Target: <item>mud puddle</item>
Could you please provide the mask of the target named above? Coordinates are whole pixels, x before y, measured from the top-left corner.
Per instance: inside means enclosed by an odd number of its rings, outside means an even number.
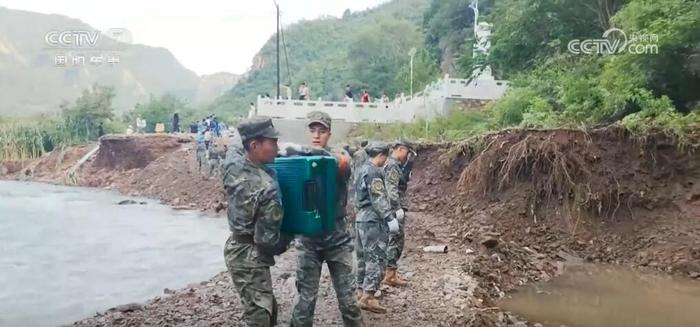
[[[527,288],[513,294],[501,303],[501,307],[532,322],[538,322],[546,326],[588,327],[593,326],[599,327],[618,326],[650,327],[663,326],[671,327],[700,326],[700,283],[690,280],[662,276],[642,274],[618,268],[579,266],[566,269],[565,273],[548,283]]]

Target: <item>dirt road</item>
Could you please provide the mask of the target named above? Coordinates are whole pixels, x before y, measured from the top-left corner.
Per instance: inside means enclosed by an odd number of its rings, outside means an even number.
[[[470,259],[465,254],[467,249],[450,241],[450,232],[440,220],[423,213],[413,213],[410,217],[405,255],[401,262],[403,274],[411,280],[411,286],[403,288],[384,288],[382,301],[390,310],[388,314],[383,315],[363,313],[367,326],[409,326],[417,324],[425,326],[444,326],[465,325],[470,318],[470,301],[474,300],[472,295],[477,283],[469,277],[464,270]],[[239,300],[227,273],[221,273],[212,279],[152,300],[146,304],[120,308],[123,312],[115,310],[75,323],[74,326],[245,326],[240,317]],[[277,258],[277,265],[272,269],[275,293],[280,305],[279,325],[288,325],[296,291],[295,286],[296,250],[292,250]],[[316,311],[315,326],[343,326],[327,269],[324,267]],[[424,253],[421,247],[432,244],[448,244],[450,251],[446,254]]]

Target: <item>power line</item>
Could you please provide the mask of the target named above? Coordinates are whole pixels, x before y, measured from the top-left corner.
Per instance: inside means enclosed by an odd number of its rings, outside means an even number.
[[[276,60],[277,72],[276,70],[277,84],[276,88],[277,92],[277,96],[276,99],[280,99],[280,55],[279,51],[280,31],[280,17],[279,6],[275,0],[273,0],[274,5],[275,3],[276,9],[276,21],[277,25],[276,28],[277,32],[276,37]]]
[[[285,59],[287,71],[288,71],[288,79],[290,87],[291,87],[292,83],[292,77],[289,65],[288,59],[287,48],[284,35],[283,28],[280,27],[281,36],[283,45]]]

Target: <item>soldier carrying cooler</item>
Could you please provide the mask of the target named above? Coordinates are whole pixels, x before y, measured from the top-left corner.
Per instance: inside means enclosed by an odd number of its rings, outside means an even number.
[[[353,271],[353,244],[350,234],[346,213],[348,182],[350,176],[349,165],[345,165],[348,169],[342,170],[343,165],[340,161],[339,173],[337,179],[335,219],[335,230],[315,236],[298,236],[297,241],[297,247],[299,251],[296,284],[298,294],[292,315],[291,326],[312,326],[323,261],[327,265],[337,298],[344,326],[364,326],[360,309],[353,295],[354,276]],[[326,113],[317,111],[309,113],[307,125],[310,146],[336,156],[341,160],[349,160],[349,155],[346,151],[332,149],[328,144],[331,134],[331,117]]]
[[[273,291],[270,269],[275,263],[273,256],[285,252],[293,237],[280,232],[283,215],[280,190],[274,171],[263,164],[274,161],[278,151],[277,140],[278,134],[269,118],[258,117],[239,123],[238,130],[242,139],[243,151],[237,147],[231,147],[227,156],[223,181],[228,201],[228,219],[231,235],[226,242],[224,253],[225,261],[235,287],[239,294],[243,310],[243,318],[248,326],[274,326],[277,321],[277,304]]]

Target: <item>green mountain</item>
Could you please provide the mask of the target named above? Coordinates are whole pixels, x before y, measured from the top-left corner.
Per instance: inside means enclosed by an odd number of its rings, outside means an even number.
[[[375,99],[384,92],[391,97],[400,92],[408,92],[401,82],[401,75],[409,64],[409,49],[413,47],[421,48],[424,41],[422,30],[423,18],[429,0],[394,0],[374,8],[352,14],[348,9],[341,18],[329,17],[299,22],[283,29],[281,47],[281,84],[290,84],[295,98],[300,82],[306,82],[309,87],[311,98],[338,100],[343,98],[345,85],[350,83],[356,97],[366,88]],[[244,115],[258,95],[269,94],[274,97],[276,93],[276,42],[274,34],[254,58],[253,65],[247,75],[228,92],[215,101],[211,110],[221,116],[227,117]],[[286,94],[282,88],[281,95]]]

